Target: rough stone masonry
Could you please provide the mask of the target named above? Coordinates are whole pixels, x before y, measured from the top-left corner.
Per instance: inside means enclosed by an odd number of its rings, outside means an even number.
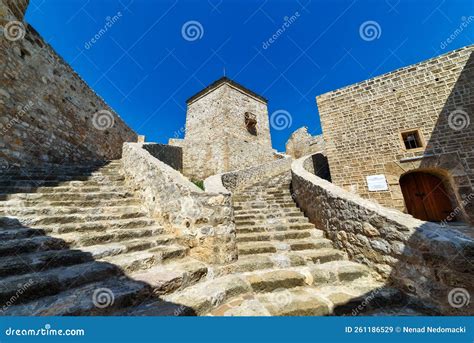
[[[251,167],[263,163],[271,161],[275,159],[271,143],[267,105],[267,100],[233,81],[225,77],[218,80],[191,98],[187,100],[186,131],[184,140],[171,139],[168,144],[183,147],[183,173],[192,178],[201,180],[215,174]]]
[[[459,210],[458,219],[474,223],[474,202],[467,200],[472,199],[474,180],[474,81],[474,46],[470,46],[337,90],[318,96],[317,99],[332,179],[335,184],[386,206],[404,210],[405,205],[399,181],[401,176],[409,171],[422,170],[437,174],[444,180],[454,208]],[[388,191],[369,191],[366,176],[384,174],[388,184]],[[408,150],[403,144],[402,132],[417,131],[420,136],[420,148]]]
[[[10,1],[0,0],[0,25],[8,32],[2,32],[0,40],[0,98],[0,130],[2,138],[0,145],[0,167],[4,169],[14,166],[29,166],[42,164],[79,163],[89,160],[120,159],[123,143],[137,141],[137,135],[121,119],[80,77],[42,38],[31,26],[22,20],[29,1]]]

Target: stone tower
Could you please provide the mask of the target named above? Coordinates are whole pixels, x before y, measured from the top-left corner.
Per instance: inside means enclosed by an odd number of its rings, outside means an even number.
[[[183,147],[183,172],[186,176],[196,179],[203,179],[211,175],[246,168],[270,161],[274,159],[274,154],[271,143],[267,105],[267,100],[239,84],[224,76],[187,100],[186,132],[184,140],[171,139],[169,144]]]

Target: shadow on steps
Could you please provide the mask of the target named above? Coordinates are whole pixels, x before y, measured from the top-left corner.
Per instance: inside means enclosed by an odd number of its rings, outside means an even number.
[[[120,267],[106,262],[96,261],[90,253],[68,248],[67,243],[60,239],[46,236],[42,230],[25,227],[16,219],[1,217],[0,238],[1,236],[0,253],[1,258],[0,265],[0,315],[11,316],[95,315],[160,315],[164,316],[195,315],[194,311],[181,305],[166,302],[153,293],[153,287],[146,283],[129,278]]]

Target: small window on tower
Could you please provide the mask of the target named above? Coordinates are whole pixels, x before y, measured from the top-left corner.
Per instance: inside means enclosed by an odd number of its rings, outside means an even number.
[[[246,112],[245,115],[245,124],[248,132],[251,134],[256,136],[257,134],[257,129],[256,127],[257,123],[255,114],[248,112]]]
[[[420,132],[419,130],[409,130],[411,131],[402,132],[401,134],[404,146],[406,150],[418,149],[423,147],[423,144]]]

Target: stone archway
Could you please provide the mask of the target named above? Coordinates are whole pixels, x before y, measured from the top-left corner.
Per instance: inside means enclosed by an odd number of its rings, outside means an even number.
[[[454,207],[452,203],[452,193],[446,185],[447,181],[441,177],[428,172],[420,171],[413,171],[403,175],[400,179],[399,183],[404,199],[407,212],[416,218],[427,221],[442,222],[447,222],[456,220],[454,213]]]

